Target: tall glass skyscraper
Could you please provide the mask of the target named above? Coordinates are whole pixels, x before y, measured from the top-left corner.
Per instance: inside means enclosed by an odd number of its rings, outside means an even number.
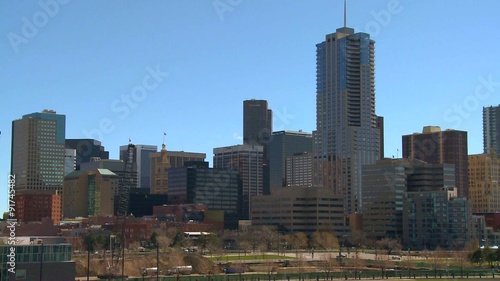
[[[484,149],[484,153],[491,153],[491,149],[493,148],[496,154],[500,152],[500,105],[498,106],[483,107],[483,135]]]
[[[362,204],[362,181],[361,171],[362,165],[373,164],[380,158],[381,142],[381,130],[375,112],[375,83],[374,42],[367,33],[355,33],[353,28],[344,27],[337,29],[336,33],[326,35],[325,41],[316,45],[316,56],[317,60],[316,75],[317,90],[316,97],[316,129],[313,133],[314,146],[315,184],[332,189],[336,192],[344,195],[345,214],[350,214],[358,212]]]

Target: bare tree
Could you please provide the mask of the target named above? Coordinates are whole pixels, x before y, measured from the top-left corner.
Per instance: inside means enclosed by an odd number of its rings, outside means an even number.
[[[431,263],[430,264],[433,271],[434,269],[434,276],[437,277],[437,271],[443,269],[443,267],[445,264],[445,259],[447,254],[446,251],[445,251],[439,247],[438,247],[433,251],[431,252],[430,259]]]
[[[399,240],[391,238],[383,238],[383,239],[376,242],[378,248],[386,251],[387,253],[387,255],[390,255],[394,253],[392,252],[399,252],[401,249],[402,248],[401,243]]]
[[[337,238],[332,232],[322,231],[317,231],[312,234],[311,241],[312,239],[311,244],[315,247],[321,248],[322,249],[329,250],[334,249],[339,247],[339,243]]]

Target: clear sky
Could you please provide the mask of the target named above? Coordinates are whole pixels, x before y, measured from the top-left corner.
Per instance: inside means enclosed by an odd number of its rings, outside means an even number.
[[[10,169],[11,122],[25,114],[51,109],[66,115],[66,138],[99,138],[112,157],[117,159],[120,145],[127,144],[129,138],[136,144],[161,145],[164,131],[168,149],[206,153],[211,163],[213,147],[241,144],[243,99],[266,99],[274,113],[274,130],[300,130],[311,132],[315,129],[315,45],[343,25],[343,1],[264,0],[122,1],[78,1],[58,0],[24,1],[5,0],[0,2],[0,132],[0,193],[7,195],[7,182]],[[376,44],[376,112],[385,117],[385,157],[401,156],[401,136],[421,131],[423,126],[432,125],[469,131],[469,154],[482,153],[482,106],[500,105],[500,16],[500,0],[435,1],[387,0],[349,0],[347,25],[358,31],[370,33]],[[0,210],[7,210],[7,200],[0,200]]]

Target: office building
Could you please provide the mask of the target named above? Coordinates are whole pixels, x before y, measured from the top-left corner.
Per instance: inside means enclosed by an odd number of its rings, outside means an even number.
[[[136,144],[133,155],[133,160],[134,164],[137,168],[137,188],[145,188],[150,189],[151,179],[150,164],[151,164],[149,154],[157,152],[157,146],[151,145],[146,145]],[[120,146],[120,160],[126,161],[128,157],[128,145]]]
[[[238,171],[242,182],[242,205],[240,219],[247,220],[250,216],[250,202],[252,196],[263,195],[263,173],[262,164],[264,160],[263,151],[263,147],[255,145],[237,145],[225,147],[214,148],[213,168],[218,169],[226,169]]]
[[[426,126],[421,133],[416,133],[402,136],[403,152],[403,158],[409,158],[418,159],[429,163],[438,164],[446,163],[455,165],[455,180],[458,191],[458,196],[468,198],[469,194],[468,163],[468,151],[467,132],[448,129],[442,132],[439,126]]]
[[[483,139],[484,153],[491,153],[493,148],[495,153],[500,153],[500,105],[498,106],[483,107]]]
[[[440,190],[410,191],[405,193],[403,208],[403,230],[402,243],[404,249],[421,250],[425,249],[432,250],[438,247],[445,249],[462,249],[474,237],[473,224],[470,205],[466,198],[460,197],[456,197],[456,191],[451,189],[444,188]]]
[[[106,151],[104,147],[102,146],[100,141],[93,139],[65,139],[65,147],[68,149],[72,149],[76,150],[76,170],[80,170],[81,163],[90,162],[92,158],[109,159],[109,151]]]
[[[115,197],[118,193],[119,189],[119,177],[114,173],[107,169],[98,169],[89,171],[76,171],[66,176],[64,182],[63,211],[64,218],[72,218],[94,216],[112,216],[114,212]]]
[[[72,245],[67,243],[55,242],[50,241],[58,239],[49,239],[45,237],[40,238],[28,237],[17,237],[16,245],[7,245],[8,241],[4,238],[0,247],[0,281],[27,280],[52,281],[57,280],[76,280],[76,267],[75,262],[71,260],[72,254]],[[15,273],[11,273],[7,270],[11,268],[8,263],[12,261],[9,256],[12,253],[16,254],[15,255],[14,269]]]
[[[252,197],[251,210],[252,225],[262,225],[277,226],[290,232],[303,232],[309,235],[317,231],[327,231],[332,232],[338,236],[346,234],[348,230],[344,223],[343,200],[343,196],[334,193],[331,189],[327,189],[316,187],[307,187],[293,186],[293,187],[273,189],[271,195],[261,195]]]
[[[469,198],[472,204],[472,213],[500,213],[500,158],[497,157],[496,153],[490,153],[488,154],[482,154],[470,155],[468,156],[469,182]]]
[[[268,102],[265,100],[257,100],[254,99],[250,100],[245,100],[243,108],[243,144],[250,145],[256,145],[263,146],[263,161],[262,165],[263,181],[263,194],[269,194],[271,185],[270,180],[270,163],[268,148],[269,144],[272,139],[272,121],[273,123],[272,114],[272,110],[268,108]]]
[[[35,191],[25,191],[25,193],[14,195],[15,217],[19,222],[27,223],[30,222],[40,222],[46,218],[50,218],[57,226],[60,222],[62,212],[61,211],[61,195],[56,191],[42,191],[39,190]]]
[[[299,131],[300,132],[290,131],[279,131],[277,132],[273,132],[271,140],[268,145],[269,164],[270,174],[270,187],[273,188],[287,186],[291,185],[289,184],[287,176],[287,157],[289,157],[301,153],[312,153],[312,134]],[[309,173],[307,170],[306,173]],[[312,169],[310,173],[312,173]]]
[[[362,181],[361,166],[375,163],[381,155],[381,126],[375,111],[375,42],[371,39],[369,34],[360,32],[355,33],[354,29],[346,27],[344,22],[344,27],[337,29],[335,33],[326,35],[325,40],[316,45],[316,129],[313,133],[314,167],[315,184],[333,190],[337,194],[344,195],[345,215],[357,213],[361,210],[362,202]]]
[[[168,190],[168,169],[178,167],[184,167],[184,163],[192,161],[205,161],[206,154],[202,153],[187,152],[181,151],[166,151],[166,145],[162,143],[162,148],[160,152],[152,153],[149,154],[150,160],[150,174],[151,181],[150,194],[167,194]]]
[[[265,100],[257,100],[253,99],[251,100],[245,100],[243,106],[243,143],[251,145],[264,145],[270,142],[272,131],[272,111],[268,107],[268,102]]]
[[[135,217],[153,216],[153,206],[160,206],[168,203],[168,198],[167,194],[150,194],[148,189],[144,189],[134,188],[130,190],[130,199],[129,208],[127,213],[131,214]],[[118,203],[116,200],[115,203],[116,205]],[[117,207],[115,204],[115,208]]]
[[[169,189],[168,194],[170,204],[202,204],[207,206],[209,210],[213,211],[217,210],[224,211],[224,224],[226,229],[237,229],[239,217],[241,211],[242,185],[238,171],[227,169],[216,169],[208,167],[208,162],[186,162],[184,167],[180,168],[170,168],[168,174]]]
[[[450,164],[430,164],[420,160],[403,158],[405,159],[382,159],[371,165],[366,165],[362,167],[363,179],[363,206],[362,210],[363,216],[363,232],[366,237],[370,239],[380,240],[386,237],[400,239],[403,237],[403,225],[407,222],[403,220],[403,206],[405,193],[409,191],[418,193],[419,192],[454,189],[455,185],[455,179],[454,166]]]
[[[57,114],[52,110],[44,110],[40,113],[34,113],[25,115],[20,119],[12,121],[12,139],[11,172],[16,178],[16,195],[27,191],[31,191],[46,190],[62,192],[64,174],[65,154],[65,115]]]
[[[295,154],[286,158],[286,186],[313,186],[313,156],[311,152],[304,152]]]

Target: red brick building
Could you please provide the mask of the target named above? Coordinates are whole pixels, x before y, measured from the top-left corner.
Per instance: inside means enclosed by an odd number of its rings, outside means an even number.
[[[15,204],[15,218],[20,222],[41,222],[45,218],[50,218],[56,225],[60,223],[61,213],[61,196],[57,194],[16,194],[14,198]]]

